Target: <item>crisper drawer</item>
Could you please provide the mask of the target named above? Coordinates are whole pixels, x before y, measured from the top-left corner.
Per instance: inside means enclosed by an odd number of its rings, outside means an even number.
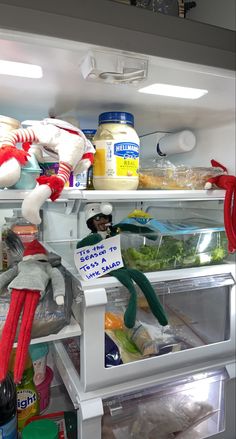
[[[127,291],[120,286],[93,289],[84,291],[80,306],[82,334],[80,340],[80,368],[79,372],[82,387],[85,392],[138,379],[155,376],[159,376],[183,370],[187,373],[197,364],[207,363],[221,359],[230,358],[234,355],[235,337],[235,290],[234,279],[230,273],[226,273],[210,275],[200,275],[193,269],[194,276],[187,278],[176,278],[159,282],[153,282],[154,288],[167,313],[169,320],[169,326],[161,327],[150,311],[142,294],[139,294],[139,306],[136,322],[134,329],[128,329],[124,326],[117,329],[106,327],[106,336],[104,329],[104,322],[107,326],[107,317],[118,317],[122,316],[129,298]]]
[[[162,379],[157,378],[147,385],[144,380],[134,385],[130,382],[125,385],[115,386],[98,391],[85,393],[81,389],[79,377],[75,375],[75,369],[62,343],[56,342],[54,346],[54,357],[61,376],[70,394],[71,398],[75,401],[78,408],[78,421],[79,439],[198,439],[208,438],[227,439],[233,439],[235,433],[232,420],[235,408],[235,402],[233,396],[233,379],[229,379],[227,368],[222,366],[216,369],[214,367],[200,370],[193,369],[191,373],[174,378],[171,374],[168,378]]]
[[[109,398],[103,400],[104,414],[102,421],[102,439],[170,439],[174,438],[179,439],[202,439],[218,433],[225,429],[224,397],[224,383],[227,375],[223,370],[205,373],[190,375],[180,380],[170,381],[164,384],[151,387],[142,391],[134,392],[116,396]]]

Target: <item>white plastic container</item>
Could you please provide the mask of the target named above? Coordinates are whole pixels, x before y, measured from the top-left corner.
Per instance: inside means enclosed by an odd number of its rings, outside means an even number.
[[[2,146],[1,142],[1,138],[8,132],[14,130],[12,129],[16,129],[20,128],[20,122],[17,120],[6,116],[0,115],[0,147]]]
[[[46,343],[42,343],[40,344],[34,344],[30,346],[29,350],[33,365],[34,371],[34,382],[37,386],[41,384],[45,380],[46,376],[47,356],[49,351],[48,344]]]
[[[175,133],[171,133],[166,135],[160,139],[158,144],[157,147],[157,153],[161,156],[168,156],[174,154],[189,152],[195,147],[196,143],[196,138],[193,132],[188,130],[183,130],[183,131]]]
[[[138,136],[134,128],[134,119],[132,114],[124,112],[108,112],[100,114],[99,119],[99,126],[94,138],[93,142],[96,149],[95,160],[93,167],[93,180],[94,188],[98,190],[136,190],[138,186],[139,180],[138,174],[140,141]]]

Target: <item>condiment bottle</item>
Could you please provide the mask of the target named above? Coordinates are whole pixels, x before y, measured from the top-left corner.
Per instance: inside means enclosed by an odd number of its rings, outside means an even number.
[[[86,189],[89,190],[94,190],[93,179],[93,165],[91,165],[87,171]],[[94,129],[86,129],[82,130],[88,140],[93,144],[94,135],[96,134],[96,130]]]
[[[8,374],[5,380],[0,383],[0,438],[13,439],[17,439],[17,410],[16,387],[10,374]]]
[[[94,188],[100,190],[133,190],[137,189],[139,181],[138,173],[139,163],[139,155],[140,143],[139,138],[134,128],[134,118],[132,114],[125,112],[106,112],[99,115],[99,126],[94,138],[93,142],[96,149],[95,159],[93,167],[93,180]]]
[[[18,430],[21,431],[27,422],[30,418],[39,414],[39,398],[37,392],[36,387],[33,380],[34,375],[34,371],[31,359],[29,355],[28,355],[25,368],[21,382],[16,386],[17,394],[17,410]],[[13,370],[13,367],[15,355],[15,349],[12,355],[10,368]]]

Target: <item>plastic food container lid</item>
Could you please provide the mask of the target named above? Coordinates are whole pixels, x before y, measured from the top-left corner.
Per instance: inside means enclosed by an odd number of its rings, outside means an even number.
[[[36,344],[30,345],[29,350],[32,361],[36,361],[41,358],[46,356],[47,355],[49,351],[48,344],[46,343],[39,343],[41,344]]]
[[[40,173],[41,171],[40,167],[39,166],[38,162],[34,154],[31,154],[28,158],[28,160],[26,164],[22,167],[22,171],[24,171],[26,173],[36,173],[34,172]]]
[[[36,420],[31,422],[23,429],[22,434],[22,439],[57,439],[58,437],[58,427],[54,421],[46,419],[42,419],[40,420]]]
[[[134,117],[131,113],[123,112],[106,112],[99,115],[99,124],[106,123],[120,123],[127,124],[133,126],[134,126]]]

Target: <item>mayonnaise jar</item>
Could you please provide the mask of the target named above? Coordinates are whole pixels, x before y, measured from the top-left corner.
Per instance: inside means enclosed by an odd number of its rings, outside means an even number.
[[[134,128],[134,118],[132,114],[125,112],[107,112],[99,115],[99,127],[94,137],[93,142],[96,150],[95,159],[93,167],[93,184],[95,189],[100,190],[136,190],[138,186],[139,180],[138,174],[140,141],[138,136]]]

